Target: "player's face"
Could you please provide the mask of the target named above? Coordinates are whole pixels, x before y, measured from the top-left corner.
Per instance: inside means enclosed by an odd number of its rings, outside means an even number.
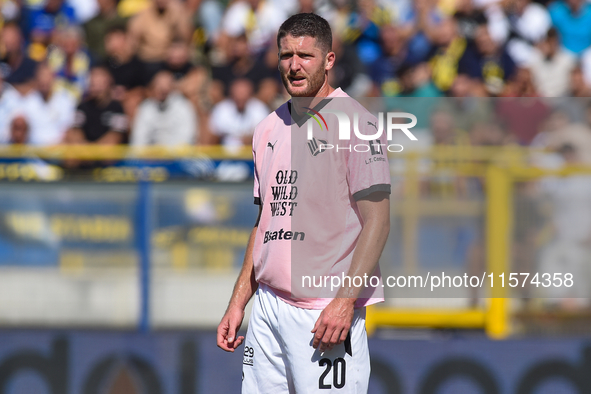
[[[295,37],[288,35],[280,39],[279,56],[279,69],[283,83],[289,94],[293,97],[314,97],[326,82],[327,84],[327,71],[332,68],[334,61],[334,52],[325,53],[318,45],[315,38],[307,36]]]

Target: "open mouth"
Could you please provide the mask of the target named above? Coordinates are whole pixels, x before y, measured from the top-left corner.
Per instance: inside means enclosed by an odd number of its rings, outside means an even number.
[[[300,86],[303,85],[306,79],[304,76],[290,76],[289,79],[292,85],[296,86]]]

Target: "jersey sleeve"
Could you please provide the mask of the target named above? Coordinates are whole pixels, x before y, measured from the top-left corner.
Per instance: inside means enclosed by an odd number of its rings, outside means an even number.
[[[389,167],[387,153],[388,142],[384,131],[380,137],[369,141],[360,139],[353,132],[351,135],[351,151],[347,153],[348,157],[347,166],[347,173],[350,193],[356,201],[366,197],[375,192],[391,192],[391,187]],[[359,129],[361,134],[368,135],[376,134],[378,125],[377,120],[373,115],[366,113],[360,116],[359,123]]]

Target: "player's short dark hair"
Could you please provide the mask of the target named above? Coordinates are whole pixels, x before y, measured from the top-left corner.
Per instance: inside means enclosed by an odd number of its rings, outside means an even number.
[[[326,52],[332,51],[332,33],[330,25],[325,19],[318,15],[313,13],[299,13],[288,18],[280,27],[277,34],[277,44],[280,49],[280,40],[284,37],[288,35],[295,37],[299,37],[308,36],[316,39],[319,47]]]

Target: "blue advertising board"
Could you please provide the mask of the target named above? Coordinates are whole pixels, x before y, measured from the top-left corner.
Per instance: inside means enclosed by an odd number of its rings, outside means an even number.
[[[240,350],[233,354],[226,353],[216,347],[214,331],[177,331],[149,333],[106,331],[70,331],[50,330],[28,331],[6,330],[0,332],[0,394],[194,394],[239,393],[241,384],[242,355]],[[372,373],[369,393],[374,394],[456,394],[461,393],[514,394],[587,393],[591,388],[591,342],[587,339],[534,339],[494,341],[479,337],[421,340],[391,340],[371,338]],[[325,369],[319,365],[319,377]]]

